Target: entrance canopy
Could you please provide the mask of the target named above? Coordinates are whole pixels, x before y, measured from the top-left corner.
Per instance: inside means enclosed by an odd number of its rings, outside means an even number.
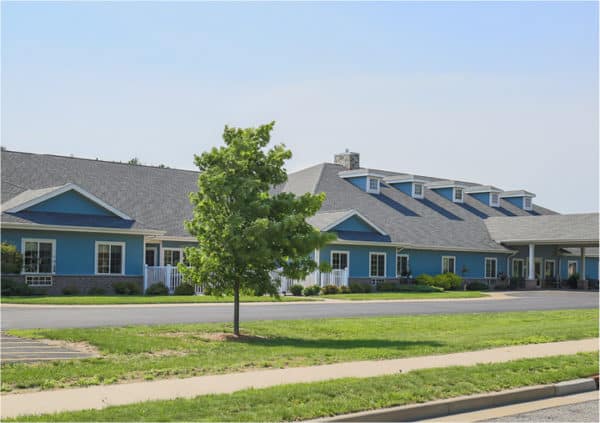
[[[577,214],[505,217],[490,217],[484,221],[492,239],[499,243],[513,245],[526,245],[530,244],[545,245],[558,245],[562,247],[598,247],[599,241],[599,213],[587,213],[585,214]]]

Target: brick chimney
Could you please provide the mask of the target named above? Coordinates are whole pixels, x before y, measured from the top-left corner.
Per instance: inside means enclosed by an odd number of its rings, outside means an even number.
[[[334,163],[341,165],[347,170],[351,170],[360,168],[360,157],[359,153],[350,152],[347,148],[344,153],[336,154],[334,157]]]

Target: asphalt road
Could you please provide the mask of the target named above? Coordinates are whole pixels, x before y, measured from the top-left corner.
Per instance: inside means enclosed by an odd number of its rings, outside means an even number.
[[[598,308],[598,292],[554,291],[529,291],[509,294],[514,298],[498,300],[454,300],[430,302],[409,301],[395,302],[349,303],[323,303],[317,302],[295,303],[254,303],[241,305],[241,320],[274,320],[393,315],[518,311],[587,308]],[[52,328],[114,326],[141,324],[195,323],[204,322],[229,322],[232,318],[232,304],[211,304],[205,305],[117,306],[81,306],[77,307],[65,306],[2,306],[0,328],[4,330],[15,328]]]
[[[599,416],[598,401],[588,401],[580,403],[547,408],[540,410],[534,411],[488,420],[490,422],[599,422]]]

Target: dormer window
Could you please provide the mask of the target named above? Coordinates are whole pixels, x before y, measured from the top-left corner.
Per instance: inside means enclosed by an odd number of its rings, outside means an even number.
[[[523,197],[523,209],[526,210],[531,210],[532,208],[532,198],[530,197]]]
[[[460,187],[456,187],[454,188],[454,192],[453,199],[454,197],[454,202],[462,203],[463,201],[464,189]]]
[[[495,192],[491,192],[490,195],[490,206],[493,207],[499,207],[499,193]]]
[[[413,197],[416,198],[423,198],[424,196],[424,192],[423,194],[424,187],[422,183],[413,183]]]
[[[375,178],[368,178],[367,192],[372,193],[379,194],[380,192],[380,183],[379,179]]]

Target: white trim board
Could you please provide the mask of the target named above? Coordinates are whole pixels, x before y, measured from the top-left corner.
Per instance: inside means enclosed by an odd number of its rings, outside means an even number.
[[[373,252],[369,252],[369,278],[386,278],[387,276],[387,253],[385,252],[380,252],[377,251]],[[377,256],[383,255],[384,259],[384,272],[383,276],[378,276],[380,275],[373,276],[372,273],[372,269],[371,264],[372,266],[372,259],[371,261],[373,255],[379,255]]]
[[[94,275],[106,275],[108,276],[113,275],[125,275],[126,251],[126,243],[118,241],[106,241],[99,240],[95,241],[94,264]],[[109,273],[98,273],[98,245],[108,245],[113,246],[111,245],[121,246],[122,248],[121,269],[121,273],[110,273],[110,260],[109,263]],[[110,257],[110,251],[109,254]]]
[[[22,274],[27,275],[37,274],[52,275],[56,274],[55,264],[56,262],[56,239],[42,238],[21,238],[21,253],[23,257],[22,270]],[[33,272],[24,272],[25,260],[25,242],[34,242],[38,243],[38,252],[39,250],[39,243],[50,243],[52,246],[52,255],[51,272],[47,273]],[[38,266],[39,269],[39,263]]]

